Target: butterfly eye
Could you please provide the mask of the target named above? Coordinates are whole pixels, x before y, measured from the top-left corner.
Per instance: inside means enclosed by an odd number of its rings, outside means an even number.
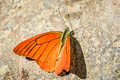
[[[70,36],[74,36],[75,32],[73,31],[71,31],[70,34]]]

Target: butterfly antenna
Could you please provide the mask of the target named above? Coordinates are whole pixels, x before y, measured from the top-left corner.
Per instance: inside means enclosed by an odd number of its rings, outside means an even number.
[[[60,10],[59,9],[58,7],[58,11],[60,16],[62,20],[64,25],[65,25],[65,21],[62,15],[61,14]],[[72,25],[70,19],[70,15],[68,13],[68,17],[70,25],[71,30],[73,31]]]
[[[69,22],[71,30],[73,31],[72,24],[70,20],[70,14],[67,14],[67,15]]]

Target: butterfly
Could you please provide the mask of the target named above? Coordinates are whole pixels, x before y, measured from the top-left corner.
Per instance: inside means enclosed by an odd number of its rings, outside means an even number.
[[[67,27],[64,32],[56,31],[47,32],[42,34],[39,34],[29,39],[24,41],[19,44],[13,49],[14,53],[15,53],[20,56],[24,56],[34,60],[44,71],[49,72],[53,72],[57,75],[59,75],[64,69],[67,72],[69,72],[70,68],[70,32],[68,27]]]

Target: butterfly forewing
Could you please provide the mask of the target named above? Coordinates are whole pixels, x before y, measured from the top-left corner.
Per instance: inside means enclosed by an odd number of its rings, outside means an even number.
[[[45,33],[37,35],[36,36],[22,42],[16,46],[13,50],[16,54],[29,57],[30,58],[32,58],[30,54],[30,56],[28,55],[32,52],[30,51],[34,51],[35,53],[36,49],[35,51],[36,47],[36,46],[40,46],[43,45],[43,47],[45,43],[46,44],[51,41],[57,38],[60,38],[61,34],[61,32],[49,32]],[[38,42],[39,41],[41,42]]]
[[[38,61],[37,59],[37,63],[41,66],[41,68],[48,72],[52,72],[55,71],[56,61],[57,56],[58,58],[60,47],[60,39],[57,40],[53,42],[51,42],[51,47],[49,51],[49,49],[50,45],[47,49],[46,47],[46,54],[42,55],[39,59]],[[43,54],[43,53],[42,52],[42,54]]]

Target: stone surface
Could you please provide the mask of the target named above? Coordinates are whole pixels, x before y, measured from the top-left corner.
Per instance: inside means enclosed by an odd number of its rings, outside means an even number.
[[[63,77],[54,75],[55,74],[45,72],[33,61],[29,61],[24,58],[14,54],[12,50],[18,43],[31,37],[38,34],[50,31],[64,31],[65,27],[70,27],[71,31],[73,29],[75,33],[74,36],[80,44],[83,52],[83,54],[82,58],[84,59],[85,63],[86,72],[84,72],[86,75],[85,80],[119,80],[120,78],[120,0],[33,0],[0,0],[0,79],[3,80],[63,80],[61,79],[68,80],[80,80],[83,78],[72,73]],[[72,25],[72,29],[71,30],[70,24]],[[76,53],[77,51],[79,49],[75,49]],[[82,64],[81,65],[77,65],[77,67],[81,66]]]

